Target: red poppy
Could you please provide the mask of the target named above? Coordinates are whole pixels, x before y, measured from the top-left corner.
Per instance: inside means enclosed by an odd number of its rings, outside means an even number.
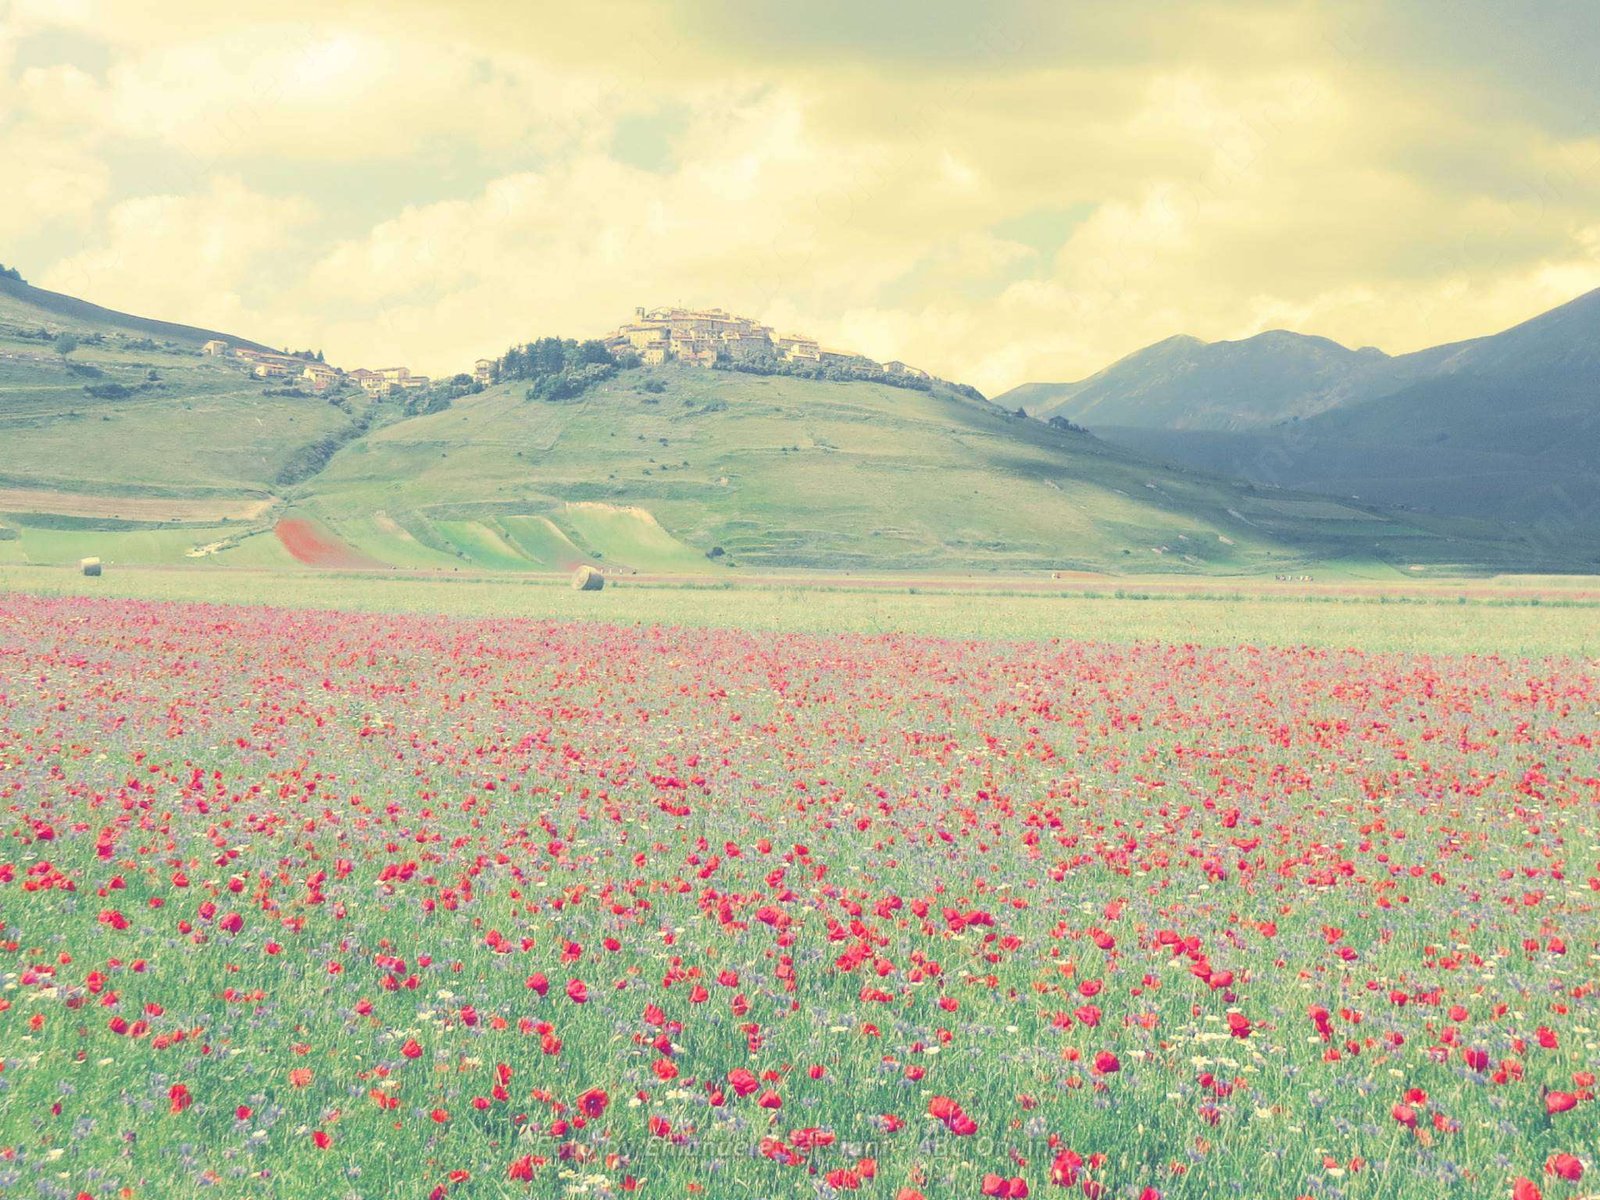
[[[1544,1169],[1546,1173],[1569,1182],[1578,1182],[1584,1174],[1584,1164],[1576,1157],[1568,1153],[1559,1152],[1553,1154],[1547,1159]]]
[[[576,1106],[585,1116],[591,1119],[596,1119],[603,1115],[609,1103],[609,1096],[605,1091],[599,1088],[591,1088],[583,1093],[577,1098]]]

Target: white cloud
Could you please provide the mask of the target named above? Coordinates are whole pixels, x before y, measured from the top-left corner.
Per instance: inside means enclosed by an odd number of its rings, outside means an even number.
[[[624,319],[634,306],[679,298],[757,312],[780,311],[784,303],[814,319],[845,297],[865,298],[917,261],[921,234],[906,228],[893,246],[831,215],[875,202],[882,189],[916,188],[920,180],[891,178],[856,185],[872,175],[864,156],[838,152],[810,138],[794,97],[772,93],[719,100],[702,108],[680,140],[685,161],[666,175],[630,167],[593,151],[545,171],[498,178],[474,199],[413,207],[325,254],[307,276],[308,294],[357,308],[380,309],[391,327],[432,330],[425,346],[439,357],[428,365],[439,370],[537,333],[596,334]],[[365,358],[379,353],[358,319],[337,326]]]
[[[358,164],[372,160],[416,158],[419,172],[428,170],[428,156],[439,152],[441,138],[487,153],[546,151],[595,134],[617,103],[618,86],[534,60],[456,44],[431,42],[408,32],[340,23],[336,13],[331,21],[237,22],[233,27],[194,38],[181,37],[120,60],[109,72],[107,114],[124,137],[154,137],[204,162],[273,158],[351,162],[353,186],[360,186]]]
[[[0,238],[57,245],[65,227],[82,245],[54,267],[28,262],[29,274],[102,302],[324,348],[346,365],[405,356],[419,369],[444,370],[537,333],[597,334],[644,302],[717,303],[881,357],[898,357],[994,391],[1029,378],[1072,378],[1172,332],[1236,338],[1276,323],[1396,349],[1493,330],[1597,283],[1593,214],[1600,199],[1600,140],[1541,130],[1516,108],[1463,121],[1459,104],[1476,84],[1435,69],[1425,86],[1341,42],[1334,10],[1249,4],[1171,7],[1167,23],[1128,21],[1113,5],[1086,11],[1046,54],[1021,39],[1005,70],[858,48],[730,43],[702,9],[631,0],[519,18],[484,4],[271,3],[59,6],[14,2],[0,21],[0,161],[29,164],[0,195]],[[104,76],[66,61],[13,69],[19,37],[62,21],[111,48]],[[620,118],[672,139],[647,171],[610,156]],[[1039,248],[998,232],[1037,212],[1073,215]]]
[[[43,286],[144,315],[217,327],[239,326],[229,331],[260,340],[293,340],[294,323],[272,320],[273,306],[260,300],[260,292],[278,293],[292,283],[295,259],[303,252],[300,233],[314,218],[313,208],[303,199],[270,197],[250,191],[234,177],[216,178],[205,192],[191,195],[152,195],[121,201],[110,210],[101,236],[87,248],[54,265],[37,280]]]
[[[0,162],[28,164],[0,189],[0,243],[13,245],[48,228],[64,226],[70,229],[85,229],[107,189],[107,169],[95,155],[40,128],[26,126],[0,129]]]

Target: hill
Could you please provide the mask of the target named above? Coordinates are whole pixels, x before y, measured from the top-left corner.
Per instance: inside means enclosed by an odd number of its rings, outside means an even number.
[[[296,500],[301,510],[358,553],[396,564],[457,562],[532,570],[588,560],[623,570],[756,569],[1041,569],[1268,571],[1329,559],[1454,562],[1500,560],[1521,551],[1469,541],[1471,534],[1304,496],[1260,491],[1184,470],[1162,468],[1088,435],[1040,425],[941,385],[919,392],[873,383],[754,376],[670,365],[622,372],[571,401],[529,400],[518,385],[500,385],[433,415],[391,424],[344,448]]]
[[[0,559],[68,560],[111,546],[128,559],[181,561],[188,552],[261,527],[286,481],[304,473],[371,420],[363,404],[345,401],[346,409],[253,379],[237,364],[200,354],[200,345],[214,337],[255,349],[261,344],[214,331],[135,317],[0,277],[0,527]],[[269,560],[290,562],[288,555],[268,553]]]
[[[103,335],[109,332],[133,333],[149,338],[197,348],[213,338],[255,350],[272,351],[272,347],[228,334],[181,324],[140,317],[106,308],[63,294],[35,287],[22,280],[0,275],[0,322],[21,329],[32,322],[51,331]]]
[[[1318,361],[1305,355],[1241,358],[1226,349],[1250,344],[1185,342],[1181,360],[1194,366],[1185,373],[1161,365],[1176,353],[1163,342],[1102,372],[1098,405],[1084,408],[1093,395],[1082,388],[1056,407],[1109,440],[1156,458],[1254,481],[1435,513],[1511,521],[1547,540],[1584,539],[1600,511],[1600,470],[1592,449],[1600,429],[1600,290],[1501,333],[1390,358],[1368,351],[1331,353]],[[1216,396],[1233,388],[1232,419],[1219,419]],[[1245,410],[1258,414],[1258,421],[1236,419]]]
[[[126,561],[550,571],[589,561],[613,571],[720,573],[739,569],[926,570],[1297,571],[1332,560],[1473,567],[1558,566],[1541,549],[1506,541],[1493,526],[1404,517],[1164,466],[1085,434],[1028,420],[959,388],[747,374],[675,364],[623,370],[578,392],[530,396],[527,383],[505,382],[426,415],[349,390],[326,400],[271,387],[196,349],[209,330],[158,340],[136,319],[74,304],[71,318],[11,288],[0,324],[0,427],[9,453],[0,471],[0,560],[65,561],[86,553]],[[48,339],[65,330],[79,337],[76,350],[57,354]]]

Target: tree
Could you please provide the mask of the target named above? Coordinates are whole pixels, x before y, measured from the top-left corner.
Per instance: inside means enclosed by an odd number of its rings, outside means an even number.
[[[76,351],[79,345],[78,339],[70,333],[63,332],[56,337],[53,342],[53,350],[64,359]]]

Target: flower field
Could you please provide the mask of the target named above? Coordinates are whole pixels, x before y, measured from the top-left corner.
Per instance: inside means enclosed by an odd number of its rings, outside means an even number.
[[[0,1196],[65,1197],[879,1196],[894,1200],[954,1197],[1579,1197],[1600,1191],[1600,668],[1584,661],[1378,655],[1349,651],[966,641],[380,615],[3,595],[0,617]]]

